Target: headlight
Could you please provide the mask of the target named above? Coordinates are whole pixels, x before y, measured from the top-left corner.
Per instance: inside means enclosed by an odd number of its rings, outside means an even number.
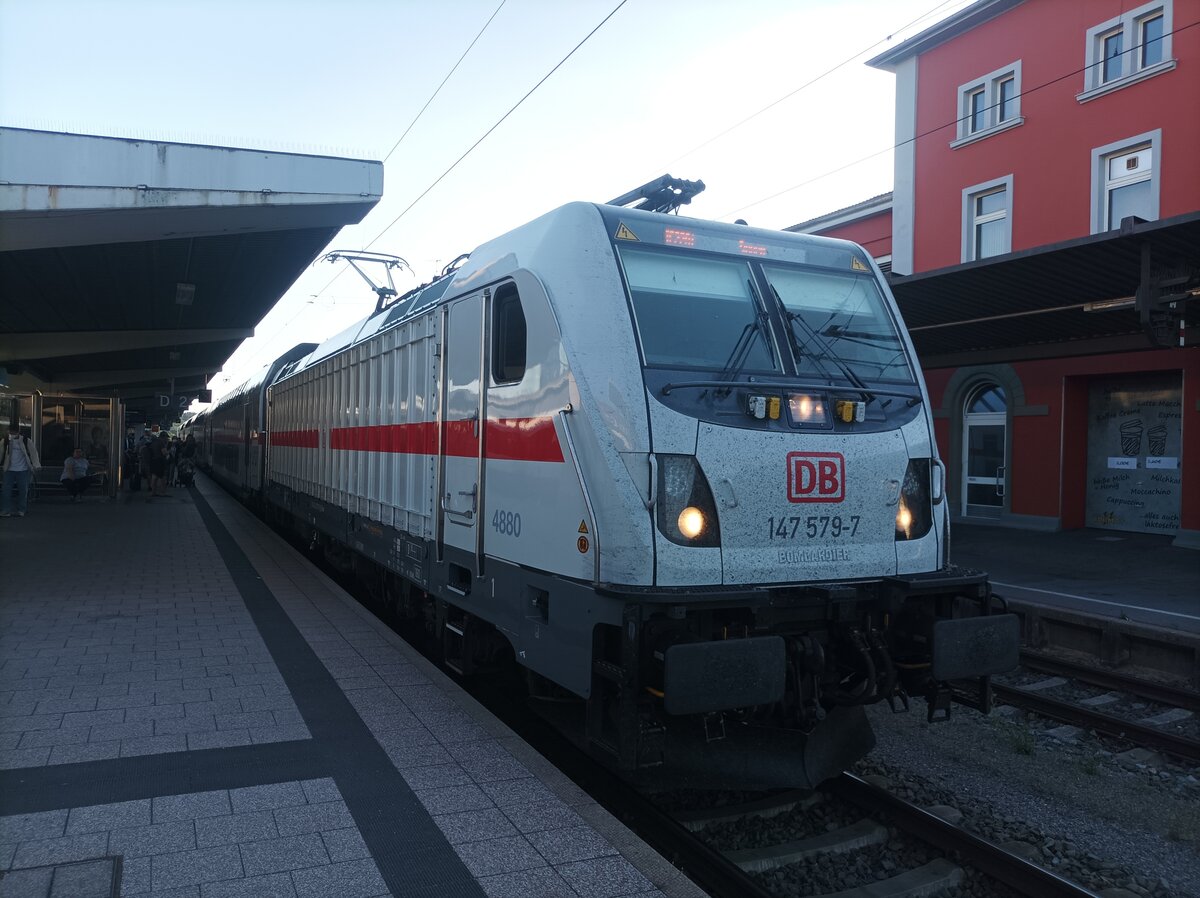
[[[693,456],[679,455],[658,455],[659,482],[656,509],[656,523],[661,533],[669,540],[679,545],[712,547],[720,545],[719,524],[714,500],[707,480]]]
[[[678,520],[678,526],[680,533],[688,539],[695,539],[703,532],[706,523],[704,513],[694,506],[687,506],[680,514]]]
[[[930,459],[910,459],[901,488],[895,526],[895,540],[902,541],[915,539],[925,536],[932,526],[932,508],[930,484]]]
[[[826,399],[820,395],[798,394],[791,394],[787,396],[789,416],[793,426],[813,425],[820,426],[827,426],[829,421]]]

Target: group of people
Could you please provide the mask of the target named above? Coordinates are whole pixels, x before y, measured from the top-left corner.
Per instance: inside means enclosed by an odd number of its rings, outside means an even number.
[[[189,485],[196,448],[194,437],[190,432],[184,440],[172,437],[164,431],[156,435],[146,432],[138,439],[131,427],[127,432],[124,453],[126,479],[131,491],[139,491],[145,479],[150,497],[167,497],[167,486]]]
[[[126,434],[123,462],[125,478],[134,492],[140,489],[144,478],[151,498],[168,496],[167,486],[190,485],[197,445],[191,433],[182,441],[164,432],[153,434],[145,431],[139,439],[131,427]],[[0,498],[0,517],[23,516],[27,513],[30,488],[36,473],[42,466],[35,442],[14,423],[0,444],[0,467],[3,473],[3,494]],[[64,460],[60,480],[71,501],[78,502],[83,494],[108,468],[108,453],[101,428],[94,428],[91,435],[92,441],[88,447],[75,447]]]

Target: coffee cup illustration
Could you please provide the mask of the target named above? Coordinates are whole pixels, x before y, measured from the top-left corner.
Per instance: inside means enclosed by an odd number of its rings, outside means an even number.
[[[1128,457],[1137,457],[1140,453],[1142,436],[1143,432],[1143,422],[1140,418],[1127,421],[1120,426],[1121,446],[1122,453]]]
[[[1153,456],[1164,456],[1166,448],[1167,429],[1165,425],[1157,425],[1147,430],[1148,448],[1149,454]]]

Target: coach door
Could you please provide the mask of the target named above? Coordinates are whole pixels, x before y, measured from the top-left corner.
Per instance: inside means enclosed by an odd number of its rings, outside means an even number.
[[[483,509],[482,421],[486,420],[485,399],[480,389],[481,376],[486,364],[482,319],[487,292],[449,303],[444,309],[442,322],[443,374],[441,385],[438,459],[440,476],[439,555],[444,547],[459,549],[474,555],[474,573],[482,574],[482,528],[478,525]],[[461,563],[462,556],[454,557],[452,552],[449,561]]]

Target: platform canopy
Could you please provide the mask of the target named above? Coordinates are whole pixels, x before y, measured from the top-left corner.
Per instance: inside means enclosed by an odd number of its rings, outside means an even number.
[[[382,196],[383,166],[377,161],[5,128],[0,128],[0,386],[11,392],[71,393],[121,398],[132,420],[172,420],[190,402],[343,226],[361,221]]]
[[[924,368],[931,368],[1110,353],[1197,344],[1200,330],[1200,211],[1154,221],[1127,219],[1119,229],[908,276],[891,275],[889,281]]]

